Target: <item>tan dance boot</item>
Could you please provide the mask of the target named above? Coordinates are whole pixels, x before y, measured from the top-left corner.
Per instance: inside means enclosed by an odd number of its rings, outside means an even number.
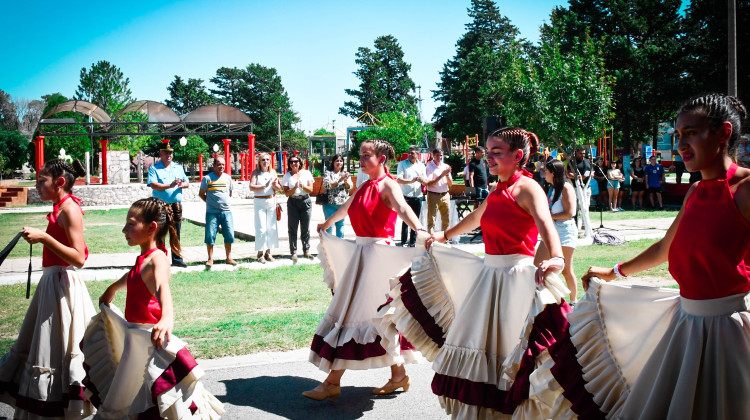
[[[305,397],[315,400],[320,401],[327,399],[334,403],[339,396],[341,392],[340,384],[332,384],[326,381],[322,383],[324,389],[321,392],[315,389],[303,392],[302,395]]]
[[[373,394],[378,395],[384,395],[391,394],[399,388],[403,388],[404,393],[409,390],[410,384],[410,380],[408,375],[398,382],[394,382],[390,379],[387,384],[380,388],[373,389]]]

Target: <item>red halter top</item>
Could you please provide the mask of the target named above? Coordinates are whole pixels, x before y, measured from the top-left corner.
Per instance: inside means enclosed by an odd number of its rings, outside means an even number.
[[[513,192],[521,175],[531,177],[531,174],[524,170],[514,174],[511,178],[506,181],[498,183],[497,187],[487,198],[487,206],[480,221],[485,244],[485,253],[491,255],[506,255],[517,254],[533,256],[539,233],[533,217],[520,207],[513,196]]]
[[[380,195],[379,183],[387,176],[391,176],[387,174],[375,180],[371,179],[363,183],[357,190],[348,210],[348,215],[356,235],[360,237],[391,238],[394,236],[397,215],[395,211],[385,205],[382,201]]]
[[[47,215],[48,223],[46,233],[65,246],[71,247],[66,231],[57,223],[61,205],[69,198],[80,207],[82,200],[69,193],[61,199],[59,203],[53,205],[53,211]],[[42,263],[43,267],[60,266],[68,266],[70,265],[50,249],[43,247]],[[89,254],[88,250],[84,242],[85,250],[85,260]],[[85,214],[81,208],[81,215]]]
[[[149,291],[142,278],[141,273],[141,266],[145,257],[160,248],[154,248],[136,258],[136,262],[128,274],[127,281],[127,289],[125,313],[125,319],[129,322],[148,324],[155,324],[160,320],[162,312],[161,306],[155,296]]]
[[[678,228],[669,250],[668,259],[670,272],[680,286],[680,295],[690,299],[713,299],[750,291],[750,225],[743,217],[735,204],[729,181],[734,175],[738,167],[733,162],[724,179],[701,180],[697,185],[688,199]]]

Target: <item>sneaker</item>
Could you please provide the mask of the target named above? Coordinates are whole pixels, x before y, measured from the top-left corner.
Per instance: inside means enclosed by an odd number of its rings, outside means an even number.
[[[310,253],[306,252],[307,253],[304,253],[303,257],[311,260],[314,258]]]
[[[238,265],[238,263],[234,260],[230,258],[227,258],[226,261],[227,264],[234,266]]]
[[[297,262],[298,260],[298,258],[296,254],[292,254],[291,256],[291,260],[294,262]]]
[[[187,267],[187,265],[184,261],[178,260],[173,260],[171,265],[176,267],[185,268]]]
[[[620,207],[618,207],[617,210],[620,211],[624,211],[624,209]]]

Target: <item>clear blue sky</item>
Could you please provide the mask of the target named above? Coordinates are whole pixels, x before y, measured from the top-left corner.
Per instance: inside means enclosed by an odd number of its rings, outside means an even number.
[[[455,43],[465,31],[470,0],[395,1],[385,0],[374,2],[317,0],[241,1],[195,1],[61,2],[29,0],[8,2],[3,6],[4,62],[0,71],[0,87],[15,98],[38,99],[41,95],[58,92],[69,97],[76,91],[81,68],[100,60],[107,60],[120,68],[127,77],[134,97],[163,102],[168,96],[166,88],[176,75],[208,81],[219,67],[244,67],[252,62],[276,68],[302,122],[300,127],[306,131],[326,126],[330,129],[333,119],[337,128],[352,124],[352,119],[336,114],[348,98],[343,89],[359,87],[355,75],[355,52],[359,46],[372,47],[376,36],[391,34],[397,38],[405,53],[405,60],[412,64],[411,77],[421,87],[423,119],[430,121],[436,105],[431,96],[444,63],[455,54]],[[567,5],[567,1],[549,0],[497,1],[500,12],[519,28],[523,37],[538,42],[539,26],[549,19],[550,12],[557,5]]]

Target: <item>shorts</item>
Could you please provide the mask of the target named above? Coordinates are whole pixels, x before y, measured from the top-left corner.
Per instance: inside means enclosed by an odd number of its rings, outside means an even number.
[[[578,232],[576,224],[573,218],[569,219],[563,220],[554,220],[554,224],[560,238],[561,246],[572,248],[576,247]]]
[[[645,191],[645,184],[642,182],[637,182],[633,181],[635,182],[631,182],[631,190],[634,192]]]
[[[208,245],[214,245],[217,234],[219,225],[222,227],[222,234],[225,244],[234,242],[235,237],[233,223],[233,217],[231,211],[219,213],[206,213],[205,242]]]
[[[648,187],[647,192],[649,194],[657,193],[661,194],[663,192],[663,188],[661,187]]]
[[[608,188],[620,189],[620,181],[616,181],[610,180],[608,183]]]

